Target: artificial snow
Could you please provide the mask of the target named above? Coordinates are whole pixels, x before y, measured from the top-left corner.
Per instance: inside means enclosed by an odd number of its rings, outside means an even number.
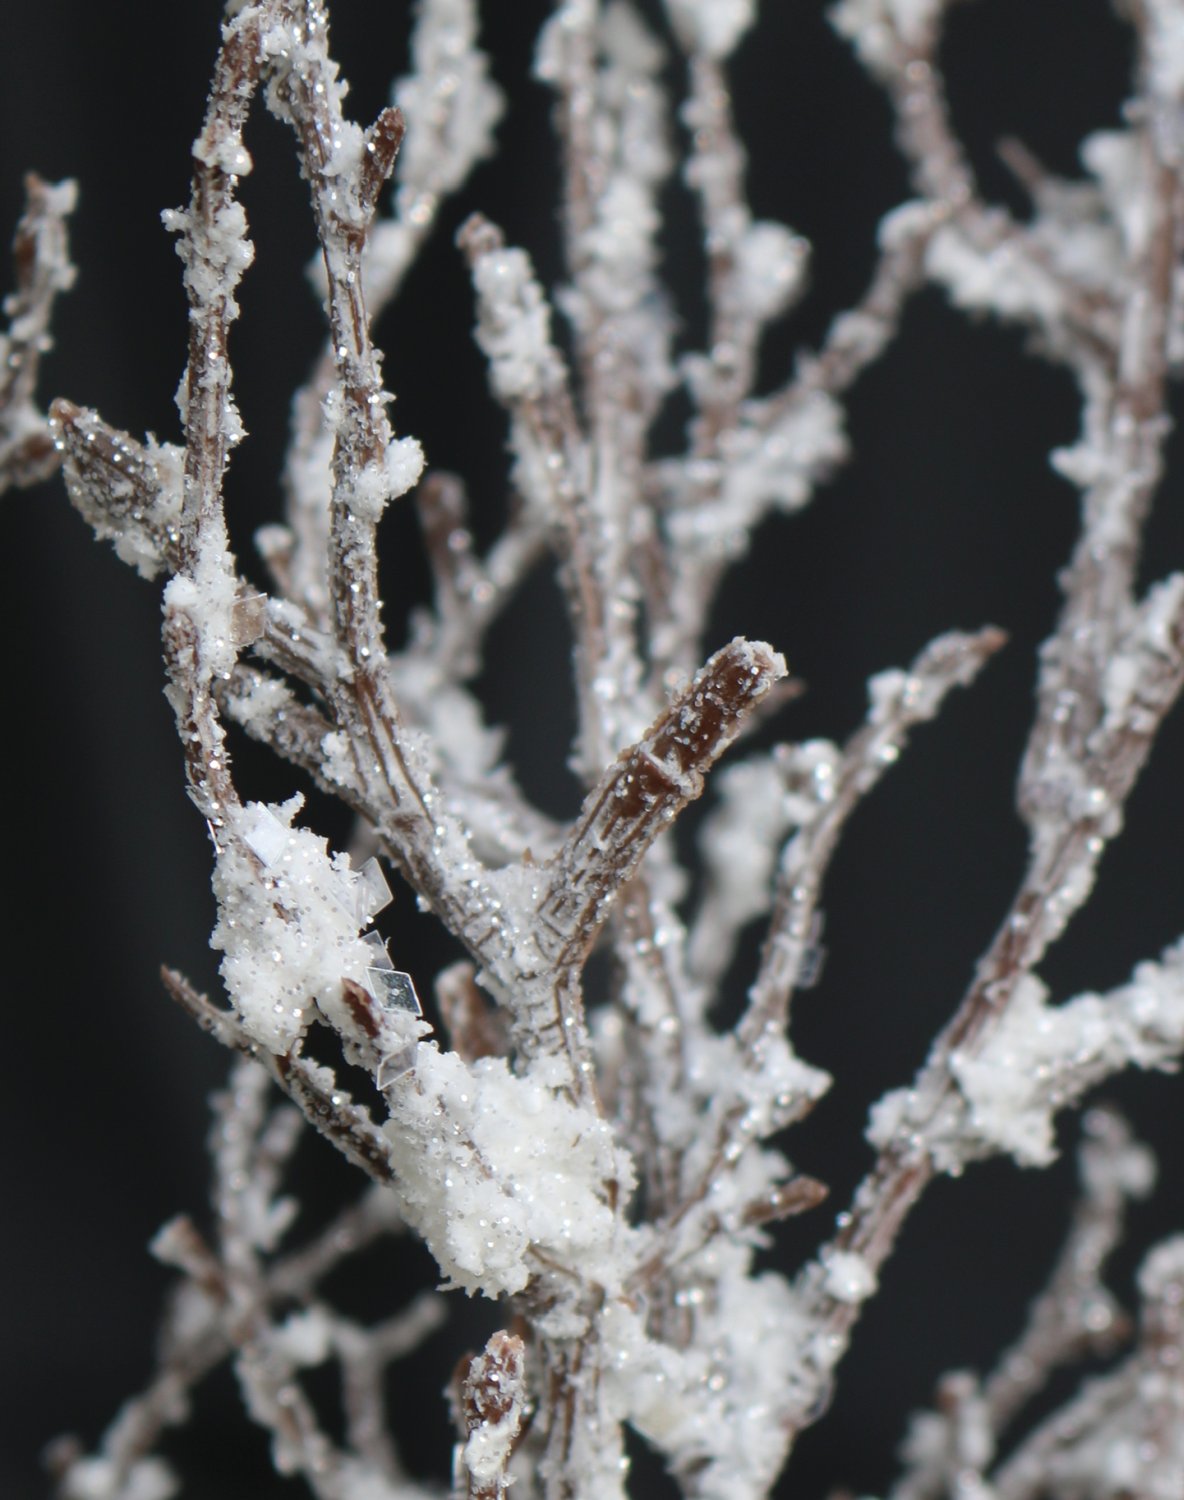
[[[376,524],[389,501],[404,495],[419,481],[424,467],[424,453],[418,441],[410,437],[404,437],[388,443],[381,463],[367,463],[352,475],[344,491],[344,498],[353,516],[366,523]]]
[[[632,1169],[608,1125],[588,1109],[571,1103],[536,1075],[514,1076],[503,1058],[483,1058],[470,1065],[453,1053],[439,1053],[433,1044],[421,1044],[413,1082],[397,1086],[388,1097],[392,1117],[383,1129],[391,1146],[397,1175],[396,1190],[406,1221],[423,1235],[449,1285],[495,1297],[519,1293],[542,1264],[531,1257],[535,1249],[550,1263],[573,1269],[581,1280],[611,1285],[620,1275],[620,1260],[614,1249],[620,1225],[606,1195],[606,1182],[616,1180],[623,1199],[632,1188]]]
[[[875,1272],[863,1257],[853,1253],[834,1251],[825,1259],[824,1287],[828,1295],[844,1303],[856,1304],[866,1300],[874,1294],[878,1287],[878,1282]]]
[[[477,9],[472,0],[421,0],[411,47],[414,72],[397,82],[393,97],[409,124],[396,167],[399,212],[413,212],[422,195],[443,196],[461,185],[475,164],[493,152],[495,128],[505,108],[502,92],[489,78],[488,58],[476,48]]]
[[[667,8],[672,24],[684,47],[691,51],[700,51],[713,59],[723,59],[731,53],[754,22],[756,14],[755,0],[667,0]]]
[[[359,931],[377,908],[358,913],[359,880],[346,855],[328,855],[325,841],[306,829],[291,826],[302,799],[295,798],[281,806],[247,803],[232,837],[224,837],[217,857],[213,882],[219,917],[210,944],[224,955],[220,969],[237,1016],[254,1040],[274,1053],[288,1053],[312,1021],[317,1004],[335,1014],[340,1010],[342,980],[347,977],[364,986],[374,956]]]
[[[525,252],[515,248],[498,248],[478,256],[473,273],[479,297],[479,317],[476,334],[477,343],[490,362],[490,382],[498,398],[508,401],[534,400],[562,384],[562,370],[551,342],[549,307]]]
[[[1059,1109],[1071,1105],[1090,1087],[1129,1066],[1167,1071],[1177,1067],[1184,1048],[1184,941],[1165,951],[1160,960],[1139,964],[1129,982],[1103,995],[1086,993],[1058,1006],[1049,1005],[1046,985],[1029,973],[1017,983],[1005,1012],[979,1045],[955,1050],[949,1060],[960,1098],[933,1112],[928,1095],[902,1089],[888,1093],[872,1108],[867,1136],[881,1151],[907,1134],[928,1151],[937,1169],[957,1173],[968,1162],[999,1153],[1009,1154],[1022,1166],[1048,1166],[1056,1157],[1054,1118]]]

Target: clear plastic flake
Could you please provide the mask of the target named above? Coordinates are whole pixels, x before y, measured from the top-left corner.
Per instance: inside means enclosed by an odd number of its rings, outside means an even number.
[[[385,1091],[414,1068],[418,1043],[412,1039],[384,1056],[379,1063],[376,1078],[377,1088]]]
[[[388,1009],[417,1017],[422,1015],[422,1008],[409,974],[396,970],[371,967],[366,971],[372,992],[382,1005]]]
[[[811,989],[819,983],[827,956],[828,950],[825,945],[810,943],[802,952],[797,979],[797,988],[803,990]]]
[[[247,815],[242,834],[243,840],[266,868],[276,865],[287,849],[291,831],[267,808],[258,804],[252,804],[245,810]]]
[[[393,899],[392,893],[378,860],[371,856],[361,867],[357,873],[354,887],[357,918],[360,926],[364,926],[376,915],[390,905]]]
[[[362,934],[361,940],[368,951],[369,962],[371,970],[393,971],[394,967],[388,953],[385,940],[376,932],[372,931]]]
[[[267,595],[261,593],[238,597],[231,606],[230,629],[232,644],[239,648],[253,645],[262,635],[265,627]]]

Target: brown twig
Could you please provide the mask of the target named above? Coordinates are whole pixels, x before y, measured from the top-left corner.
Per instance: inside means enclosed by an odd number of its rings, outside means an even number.
[[[784,661],[766,645],[738,639],[716,653],[637,744],[620,756],[589,794],[580,815],[560,850],[540,873],[534,906],[538,923],[535,944],[553,983],[512,1017],[514,1043],[526,1056],[558,1046],[567,1052],[580,1093],[586,1090],[589,1070],[579,981],[584,961],[607,918],[617,893],[631,879],[647,849],[689,802],[701,795],[705,773],[734,739],[745,716],[785,672]]]
[[[463,1430],[463,1443],[457,1448],[455,1468],[455,1494],[473,1500],[499,1500],[512,1483],[507,1471],[526,1411],[528,1397],[525,1376],[525,1347],[520,1336],[501,1331],[492,1336],[481,1355],[473,1356],[461,1383],[458,1418]]]
[[[193,988],[177,971],[165,969],[160,973],[167,992],[200,1026],[223,1044],[263,1064],[278,1085],[298,1107],[308,1122],[377,1183],[389,1183],[394,1176],[390,1147],[363,1107],[354,1103],[348,1093],[338,1088],[333,1072],[297,1055],[274,1055],[257,1047],[230,1011],[222,1010]]]

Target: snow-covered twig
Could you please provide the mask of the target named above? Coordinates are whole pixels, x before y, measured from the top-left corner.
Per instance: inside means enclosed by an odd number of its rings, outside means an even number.
[[[1178,1374],[1184,1347],[1181,1307],[1184,1303],[1184,1240],[1177,1236],[1160,1243],[1146,1256],[1138,1280],[1142,1303],[1138,1344],[1134,1354],[1113,1372],[1087,1383],[1080,1395],[1036,1428],[993,1478],[997,1500],[1033,1500],[1048,1494],[1056,1500],[1115,1500],[1133,1494],[1155,1500],[1177,1493],[1184,1470],[1184,1394]]]
[[[814,742],[787,757],[797,774],[799,798],[806,800],[798,831],[786,845],[777,871],[773,908],[759,969],[739,1031],[746,1044],[754,1047],[763,1032],[785,1028],[791,991],[803,982],[804,966],[809,960],[821,883],[843,827],[858,803],[897,759],[912,728],[934,717],[951,688],[969,684],[988,659],[1004,645],[1004,635],[990,627],[974,635],[952,633],[931,643],[905,672],[889,671],[876,675],[869,684],[871,706],[866,723],[842,750]]]
[[[1000,1432],[1029,1399],[1042,1388],[1056,1368],[1089,1352],[1104,1355],[1129,1335],[1129,1322],[1103,1281],[1110,1257],[1124,1237],[1128,1205],[1147,1196],[1153,1185],[1157,1166],[1149,1150],[1135,1139],[1121,1115],[1100,1106],[1089,1111],[1082,1121],[1084,1139],[1077,1153],[1082,1192],[1066,1239],[1046,1288],[1032,1304],[1024,1333],[1003,1355],[984,1383],[983,1395],[994,1429]]]
[[[1096,1107],[1083,1119],[1084,1138],[1077,1156],[1082,1192],[1063,1246],[1047,1284],[1033,1304],[1023,1334],[1001,1356],[993,1371],[981,1381],[967,1372],[950,1373],[940,1381],[935,1410],[914,1415],[902,1451],[907,1470],[891,1491],[890,1500],[960,1500],[963,1495],[997,1495],[989,1470],[996,1464],[1006,1428],[1031,1400],[1041,1394],[1058,1368],[1089,1355],[1104,1356],[1129,1338],[1132,1326],[1103,1280],[1109,1258],[1123,1237],[1128,1204],[1148,1193],[1155,1177],[1155,1162],[1148,1149],[1134,1139],[1127,1123],[1112,1110]]]
[[[300,1116],[288,1106],[268,1111],[266,1075],[245,1058],[235,1064],[226,1092],[216,1097],[213,1135],[215,1238],[209,1243],[189,1218],[173,1219],[152,1242],[156,1258],[184,1273],[162,1326],[156,1374],[143,1393],[125,1404],[92,1457],[84,1456],[74,1439],[59,1439],[48,1456],[63,1500],[173,1494],[176,1481],[154,1452],[168,1428],[187,1421],[194,1389],[223,1361],[235,1359],[254,1413],[283,1449],[282,1463],[303,1469],[317,1494],[340,1498],[342,1475],[406,1483],[386,1431],[380,1380],[387,1364],[412,1352],[444,1319],[440,1298],[425,1293],[372,1330],[364,1331],[318,1298],[317,1286],[349,1256],[401,1228],[389,1195],[372,1192],[341,1212],[315,1239],[300,1247],[275,1253],[296,1212],[295,1200],[279,1192],[301,1129]],[[296,1370],[334,1357],[339,1361],[348,1431],[345,1451],[334,1452],[293,1380]]]
[[[472,1500],[499,1500],[512,1482],[508,1469],[527,1407],[528,1395],[524,1372],[525,1350],[521,1337],[500,1331],[492,1336],[481,1355],[473,1356],[460,1383],[458,1421],[464,1437],[455,1454],[456,1494]]]
[[[728,80],[733,52],[758,24],[752,0],[592,0],[556,0],[536,47],[536,75],[554,94],[561,171],[562,285],[553,290],[487,215],[470,212],[456,238],[475,290],[476,339],[509,430],[511,506],[501,533],[478,548],[463,483],[392,426],[373,321],[399,289],[449,198],[490,150],[503,101],[480,47],[474,0],[419,0],[408,75],[368,127],[349,119],[323,0],[237,0],[228,6],[187,207],[165,214],[184,263],[190,322],[180,444],[136,439],[63,397],[41,418],[33,387],[53,296],[69,282],[63,227],[71,192],[32,181],[0,386],[0,486],[62,465],[77,509],[146,578],[164,577],[164,662],[191,795],[211,833],[224,1006],[167,971],[172,998],[238,1057],[212,1135],[214,1231],[175,1218],[154,1247],[182,1276],[153,1380],[111,1427],[96,1456],[57,1450],[64,1500],[163,1500],[173,1481],[153,1452],[207,1370],[228,1357],[281,1473],[300,1473],[319,1500],[406,1500],[423,1492],[403,1471],[382,1395],[386,1369],[440,1324],[434,1293],[363,1326],[331,1306],[320,1283],[354,1248],[397,1228],[420,1236],[447,1286],[498,1301],[500,1332],[461,1368],[455,1495],[496,1500],[514,1483],[535,1500],[617,1500],[626,1493],[625,1426],[644,1436],[694,1500],[764,1500],[797,1434],[825,1408],[845,1348],[911,1209],[935,1178],[995,1153],[1040,1166],[1053,1158],[1055,1114],[1122,1067],[1173,1069],[1184,1052],[1184,946],[1137,967],[1127,984],[1053,1005],[1037,968],[1084,901],[1159,728],[1184,688],[1184,576],[1139,582],[1140,541],[1164,464],[1171,380],[1183,366],[1179,18],[1176,0],[1132,5],[1138,76],[1124,127],[1086,142],[1087,181],[1059,182],[1015,144],[1006,152],[1034,203],[1027,223],[984,201],[945,103],[939,42],[946,0],[842,0],[832,18],[891,98],[915,198],[884,218],[869,289],[769,390],[759,390],[763,334],[804,289],[805,241],[750,209]],[[849,448],[841,400],[893,337],[908,298],[926,277],[957,307],[1019,324],[1078,383],[1083,435],[1053,461],[1082,497],[1059,621],[1039,655],[1036,713],[1017,787],[1030,855],[1014,901],[914,1081],[874,1104],[868,1136],[877,1156],[830,1239],[789,1278],[756,1269],[771,1226],[821,1203],[827,1188],[791,1163],[781,1140],[832,1084],[790,1044],[791,998],[817,975],[823,882],[849,818],[920,725],[1004,643],[1001,630],[940,634],[907,669],[873,677],[867,719],[844,745],[806,738],[714,773],[719,758],[786,699],[786,662],[764,642],[704,646],[720,581],[770,513],[800,511]],[[1180,1493],[1180,1244],[1169,1240],[1146,1263],[1142,1331],[1135,1355],[997,1460],[1000,1433],[1056,1367],[1120,1324],[1100,1277],[1144,1162],[1111,1116],[1091,1114],[1084,1205],[1028,1328],[990,1377],[949,1376],[913,1445],[895,1500],[1024,1500]],[[237,186],[253,167],[242,137],[256,95],[291,130],[317,237],[327,342],[294,406],[283,521],[256,535],[273,591],[259,595],[230,553],[224,477],[242,428],[234,405],[230,333],[252,251]],[[489,629],[550,552],[572,636],[579,810],[566,820],[533,805],[483,712],[480,677]],[[303,800],[246,801],[228,756],[243,730],[348,808],[453,945],[434,981],[441,1037],[371,922],[390,896],[376,860],[359,868],[296,819]],[[663,271],[662,215],[676,158],[677,87],[686,134],[682,174],[703,221],[706,347],[676,355],[679,323]],[[309,1243],[291,1248],[287,1169],[305,1122],[371,1179],[368,1197]],[[378,529],[387,505],[415,504],[434,591],[398,652],[388,650],[379,590]],[[742,930],[768,916],[763,952],[735,1024],[717,1021]],[[333,1359],[341,1371],[344,1433],[332,1438],[302,1373]],[[701,825],[702,882],[672,831],[713,775],[720,795]],[[362,1080],[356,1101],[320,1051],[324,1030]],[[663,415],[673,394],[691,411],[681,444]],[[667,36],[683,51],[685,85],[668,65]],[[296,1107],[270,1108],[269,1075]]]
[[[8,322],[7,332],[0,334],[0,495],[11,486],[27,487],[52,475],[58,462],[48,425],[35,400],[41,356],[51,348],[50,325],[56,297],[72,286],[75,272],[69,258],[65,225],[76,203],[76,184],[70,181],[51,185],[32,173],[25,180],[26,210],[18,226],[13,248],[17,282],[16,290],[4,299],[3,310]]]
[[[355,1104],[347,1093],[338,1088],[332,1071],[299,1056],[265,1054],[237,1019],[196,991],[179,973],[165,969],[161,975],[168,993],[201,1027],[225,1045],[266,1063],[272,1076],[312,1124],[350,1160],[379,1183],[389,1183],[393,1174],[389,1150],[365,1109]]]

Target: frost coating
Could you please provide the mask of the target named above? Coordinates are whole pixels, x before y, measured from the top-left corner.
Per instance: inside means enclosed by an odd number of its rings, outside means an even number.
[[[185,285],[197,301],[209,303],[221,295],[231,293],[254,260],[254,247],[248,237],[245,211],[240,203],[233,201],[216,211],[211,227],[196,223],[188,210],[170,209],[162,211],[162,220],[166,229],[178,235],[177,252],[185,265]],[[245,163],[250,160],[240,143],[238,148]]]
[[[748,547],[747,531],[768,506],[790,513],[804,507],[813,496],[817,482],[848,454],[841,409],[827,394],[817,391],[781,408],[753,402],[741,422],[721,441],[721,461],[709,476],[718,483],[719,495],[715,503],[674,512],[670,524],[673,534],[683,544],[716,557],[737,557]],[[713,376],[707,363],[691,358],[684,362],[684,373],[692,390],[707,394]]]
[[[716,776],[717,802],[701,829],[700,842],[709,882],[708,892],[691,935],[691,959],[694,972],[705,977],[717,977],[720,956],[729,952],[736,933],[770,907],[779,852],[791,830],[808,825],[830,797],[840,752],[828,741],[814,740],[793,748],[783,746],[771,756],[751,759],[727,767]]]
[[[488,58],[476,49],[477,13],[473,0],[420,0],[412,48],[413,73],[399,80],[394,93],[395,101],[412,125],[400,152],[397,172],[399,181],[398,210],[414,216],[422,195],[441,196],[456,190],[476,163],[491,154],[494,146],[494,131],[504,111],[503,93],[489,78]]]
[[[150,435],[142,445],[106,426],[95,413],[58,400],[51,409],[50,429],[62,457],[65,479],[73,503],[101,540],[110,540],[118,557],[147,579],[157,578],[168,566],[177,541],[183,501],[184,449],[174,444],[159,444]]]
[[[810,501],[816,478],[845,457],[847,450],[841,410],[831,398],[819,393],[784,413],[776,413],[768,423],[740,429],[735,443],[725,446],[725,470],[721,509],[733,525],[768,502],[789,513]]]
[[[773,1275],[752,1276],[746,1249],[721,1245],[704,1258],[702,1269],[719,1292],[696,1291],[694,1262],[688,1268],[688,1286],[682,1297],[699,1330],[694,1347],[679,1351],[648,1337],[638,1313],[617,1302],[607,1309],[602,1321],[603,1338],[614,1353],[605,1380],[610,1415],[626,1419],[662,1452],[671,1471],[695,1474],[696,1492],[712,1500],[741,1500],[764,1493],[781,1463],[781,1447],[769,1403],[769,1392],[789,1379],[797,1361],[803,1328],[797,1308],[783,1280]]]
[[[167,1464],[156,1458],[144,1459],[136,1463],[125,1473],[115,1461],[97,1457],[80,1461],[72,1466],[64,1494],[66,1500],[170,1500],[180,1489],[179,1481]]]
[[[330,1355],[333,1331],[330,1321],[322,1309],[310,1308],[304,1311],[291,1314],[278,1328],[274,1337],[275,1351],[298,1367],[310,1367],[321,1363]]]
[[[502,93],[489,77],[489,58],[476,47],[477,15],[473,0],[420,0],[411,47],[413,71],[396,82],[392,97],[409,125],[395,165],[394,215],[376,220],[362,255],[364,280],[372,311],[377,311],[396,292],[447,196],[459,189],[476,164],[492,152],[496,127],[505,109]],[[319,256],[309,269],[314,283],[323,290],[324,268]]]
[[[1142,1296],[1149,1301],[1158,1301],[1166,1298],[1179,1302],[1181,1288],[1184,1288],[1184,1235],[1176,1235],[1159,1244],[1146,1258],[1138,1272],[1138,1285]]]
[[[1114,723],[1126,722],[1138,711],[1138,700],[1142,686],[1150,674],[1170,661],[1176,649],[1174,638],[1175,624],[1184,610],[1184,574],[1173,574],[1149,590],[1145,599],[1136,612],[1120,648],[1113,653],[1104,670],[1102,693],[1108,717]]]
[[[16,234],[17,287],[0,305],[0,495],[12,486],[26,488],[49,476],[56,466],[56,453],[62,450],[61,438],[52,421],[48,424],[35,400],[42,356],[52,348],[51,319],[57,297],[72,287],[76,273],[69,257],[66,224],[78,201],[76,184],[70,180],[52,184],[31,173],[25,179],[26,206]]]
[[[770,321],[779,315],[798,290],[804,275],[806,256],[805,242],[784,225],[770,221],[756,221],[748,226],[737,244],[737,299],[745,315],[759,322]]]
[[[1047,1004],[1047,989],[1031,975],[1018,987],[1005,1020],[977,1056],[956,1054],[951,1065],[968,1107],[970,1133],[988,1148],[1011,1153],[1021,1165],[1046,1165],[1056,1157],[1052,1121],[1056,1107],[1081,1093],[1087,1084],[1132,1064],[1146,1069],[1172,1066],[1184,1044],[1184,947],[1168,951],[1162,963],[1140,965],[1130,984],[1106,996],[1084,995],[1056,1008]]]
[[[930,36],[941,14],[945,0],[842,0],[830,10],[831,23],[840,34],[852,42],[865,65],[873,71],[888,72],[896,62],[900,43],[909,49],[921,48]]]
[[[1177,105],[1184,95],[1184,19],[1179,6],[1171,0],[1148,0],[1147,13],[1150,23],[1150,33],[1148,51],[1150,59],[1150,82],[1152,91],[1165,103]]]
[[[184,614],[196,630],[201,669],[209,679],[226,679],[237,660],[232,614],[238,590],[238,584],[233,555],[218,545],[220,538],[216,536],[212,542],[200,546],[190,570],[174,575],[165,587],[163,599],[166,616],[172,613]]]
[[[493,1334],[482,1354],[469,1360],[457,1403],[457,1416],[469,1433],[467,1439],[455,1454],[455,1478],[459,1485],[468,1474],[470,1492],[488,1500],[502,1496],[512,1481],[507,1472],[531,1398],[526,1377],[524,1344],[520,1337],[502,1332]]]
[[[1004,317],[1027,318],[1050,325],[1063,316],[1063,290],[1056,278],[1029,257],[1020,246],[1009,240],[986,249],[976,246],[954,225],[941,228],[931,239],[926,264],[931,276],[946,288],[956,306],[975,311],[990,311]]]

